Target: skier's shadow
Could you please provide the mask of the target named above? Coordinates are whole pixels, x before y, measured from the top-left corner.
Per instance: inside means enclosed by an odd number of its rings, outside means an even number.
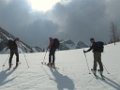
[[[74,90],[75,88],[74,82],[67,76],[65,76],[58,72],[58,71],[51,68],[50,69],[50,70],[52,73],[55,79],[54,81],[58,84],[57,85],[58,90],[64,90],[65,89],[70,90]]]
[[[10,71],[6,70],[2,70],[0,73],[0,86],[1,86],[15,79],[15,77],[8,80],[6,80],[8,76],[12,74],[14,71],[15,70]],[[8,71],[8,72],[7,73],[7,71]]]
[[[120,84],[119,84],[112,80],[107,77],[104,76],[105,80],[102,80],[103,82],[109,85],[117,90],[120,90]]]

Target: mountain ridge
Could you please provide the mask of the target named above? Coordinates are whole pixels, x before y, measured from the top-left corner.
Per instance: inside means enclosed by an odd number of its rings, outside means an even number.
[[[79,49],[88,47],[84,42],[80,41],[77,43],[73,42],[75,41],[69,40],[60,40],[60,45],[59,50],[64,50]],[[10,39],[13,39],[13,41],[16,37],[8,32],[2,28],[0,26],[0,52],[4,53],[8,51],[4,51],[7,49],[5,49],[7,41]],[[41,52],[45,51],[45,50],[37,46],[33,47],[32,47],[21,40],[20,39],[19,45],[18,43],[19,49],[22,53],[23,52],[29,53],[36,52]]]

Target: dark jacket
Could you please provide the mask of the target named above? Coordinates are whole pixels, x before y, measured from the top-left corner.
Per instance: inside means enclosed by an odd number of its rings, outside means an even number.
[[[97,48],[96,43],[97,42],[93,42],[92,45],[87,51],[88,52],[92,50],[94,54],[94,52],[99,52],[99,48]]]
[[[7,45],[10,50],[14,50],[18,48],[15,40],[14,41],[12,40],[8,40],[8,44]]]

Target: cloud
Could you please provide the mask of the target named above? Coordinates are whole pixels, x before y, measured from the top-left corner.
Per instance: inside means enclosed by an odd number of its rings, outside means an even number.
[[[110,27],[112,20],[117,26],[118,24],[118,29],[119,31],[120,17],[120,13],[119,8],[120,4],[120,0],[71,0],[67,2],[60,2],[56,4],[52,10],[45,13],[41,12],[32,11],[31,7],[27,2],[27,0],[1,0],[0,3],[0,26],[7,30],[9,32],[21,38],[22,40],[31,45],[34,46],[46,47],[48,43],[48,37],[50,36],[54,37],[58,37],[61,39],[71,39],[77,41],[81,40],[86,42],[88,43],[90,37],[94,37],[98,40],[108,41],[110,37]]]
[[[89,40],[90,37],[96,37],[98,39],[102,39],[102,40],[106,38],[108,39],[109,27],[108,24],[108,19],[106,15],[106,4],[104,0],[78,0],[73,0],[72,2],[65,6],[60,4],[56,5],[56,7],[54,11],[53,12],[54,17],[58,17],[56,18],[55,19],[56,23],[57,23],[61,26],[62,26],[60,35],[61,35],[65,38],[71,38],[75,40],[85,40],[83,41]],[[104,37],[99,36],[98,34],[104,35]]]
[[[29,8],[25,2],[24,0],[11,0],[8,4],[7,3],[5,7],[4,5],[4,7],[0,12],[0,18],[1,22],[0,20],[0,25],[6,28],[6,29],[11,31],[12,29],[15,33],[17,29],[18,28],[24,25],[29,22],[30,17],[29,12]]]
[[[47,21],[43,20],[38,20],[34,22],[29,25],[25,28],[24,26],[23,30],[25,31],[21,31],[25,33],[21,33],[21,34],[23,41],[25,37],[26,38],[26,42],[32,43],[30,44],[34,46],[36,46],[34,45],[38,46],[36,45],[46,47],[48,46],[45,44],[49,43],[47,42],[49,37],[55,36],[56,28],[57,30],[57,25],[53,24],[51,21],[45,20]],[[19,34],[20,36],[20,33]]]
[[[41,13],[36,12],[32,12],[29,6],[25,0],[18,0],[14,1],[14,0],[9,3],[10,4],[5,4],[4,8],[2,8],[0,15],[0,25],[4,28],[9,32],[19,37],[24,41],[25,41],[29,44],[33,46],[35,46],[40,45],[38,46],[45,44],[44,42],[46,42],[46,38],[48,39],[49,36],[53,36],[56,31],[57,27],[57,25],[53,24],[50,20],[46,20],[44,15]]]
[[[119,23],[120,19],[120,10],[119,12],[120,6],[120,0],[108,0],[107,4],[106,4],[108,8],[107,8],[106,12],[109,17],[109,19],[119,25],[117,26],[120,26],[120,21]]]

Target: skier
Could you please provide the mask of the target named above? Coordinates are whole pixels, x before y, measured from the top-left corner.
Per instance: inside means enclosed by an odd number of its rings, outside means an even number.
[[[58,39],[55,38],[54,40],[51,36],[49,39],[49,43],[48,47],[49,51],[49,61],[47,65],[50,66],[55,67],[55,52],[58,47],[59,47],[59,43]]]
[[[9,64],[9,70],[11,68],[13,55],[15,54],[16,56],[16,64],[15,68],[17,68],[19,62],[19,58],[18,47],[16,42],[19,41],[19,38],[15,38],[14,40],[8,40],[8,44],[7,45],[10,50]]]
[[[101,54],[103,52],[103,47],[102,44],[100,45],[101,41],[98,42],[95,42],[94,38],[92,38],[90,40],[91,43],[92,43],[92,46],[88,50],[84,51],[84,53],[90,52],[89,51],[93,50],[93,55],[94,55],[94,65],[93,65],[93,69],[91,69],[96,76],[97,62],[99,64],[99,67],[100,67],[99,71],[101,75],[103,74],[103,65],[101,60]],[[103,42],[102,43],[103,43]]]

